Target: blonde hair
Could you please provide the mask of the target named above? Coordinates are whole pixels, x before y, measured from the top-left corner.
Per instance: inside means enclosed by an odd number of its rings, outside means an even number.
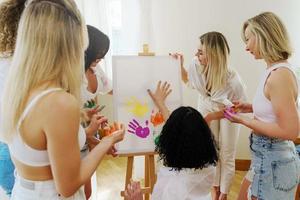
[[[244,23],[242,31],[242,38],[246,42],[245,31],[247,27],[256,38],[256,47],[262,58],[269,62],[275,62],[288,59],[292,53],[292,49],[290,43],[289,37],[286,29],[284,25],[277,15],[271,12],[264,12],[260,14],[249,19]]]
[[[9,1],[5,1],[0,4],[0,55],[3,56],[12,56],[13,52],[14,52],[16,39],[17,31],[18,26],[20,18],[25,6],[24,5],[26,1],[27,0],[7,0]]]
[[[202,45],[206,50],[206,54],[208,61],[207,66],[204,67],[202,73],[204,73],[206,77],[207,82],[206,89],[212,93],[219,89],[225,87],[227,78],[229,72],[228,63],[228,59],[230,51],[228,44],[225,37],[220,33],[218,32],[208,32],[201,36],[200,37],[200,41]]]
[[[2,107],[2,129],[1,133],[5,134],[3,139],[9,141],[16,131],[17,124],[25,108],[29,95],[32,90],[45,83],[54,84],[80,99],[80,89],[82,76],[84,72],[84,51],[86,46],[87,36],[86,27],[79,12],[76,7],[76,5],[69,0],[34,0],[26,7],[21,18],[17,35],[16,49],[13,58],[11,68],[5,90]]]

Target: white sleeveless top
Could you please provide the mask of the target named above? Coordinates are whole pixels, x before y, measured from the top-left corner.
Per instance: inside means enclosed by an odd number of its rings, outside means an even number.
[[[52,92],[62,90],[61,88],[52,88],[47,90],[46,90],[37,95],[32,99],[24,110],[17,125],[17,133],[14,137],[11,143],[9,144],[9,148],[11,155],[19,161],[27,165],[32,166],[39,167],[46,166],[50,165],[50,163],[47,150],[37,150],[27,145],[21,138],[19,130],[22,123],[25,118],[32,109],[36,103],[40,100],[40,98]],[[78,139],[80,147],[80,150],[84,145],[86,140],[86,136],[84,128],[81,126],[79,126],[79,130]]]
[[[268,78],[271,72],[279,68],[283,67],[288,69],[293,73],[296,80],[297,82],[297,79],[295,73],[291,67],[292,66],[288,63],[277,63],[268,68],[262,76],[254,97],[252,106],[253,108],[253,113],[255,117],[261,121],[266,122],[273,123],[277,121],[276,115],[275,114],[271,103],[269,99],[265,96],[264,91],[266,81]]]
[[[153,191],[151,196],[151,200],[212,200],[211,193],[211,189],[213,185],[213,181],[216,173],[216,169],[214,166],[210,166],[202,169],[197,169],[197,170],[185,168],[180,171],[175,171],[168,167],[161,167],[157,175],[157,182],[155,183]]]

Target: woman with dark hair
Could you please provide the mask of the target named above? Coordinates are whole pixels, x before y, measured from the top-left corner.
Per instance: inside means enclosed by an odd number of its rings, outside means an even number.
[[[208,200],[212,198],[210,192],[212,187],[215,174],[215,168],[218,158],[216,146],[213,135],[208,125],[200,113],[196,109],[189,107],[179,107],[170,114],[164,102],[166,97],[170,94],[169,84],[165,83],[162,86],[160,81],[155,92],[148,91],[154,102],[167,120],[163,128],[160,136],[157,142],[156,150],[159,154],[160,159],[163,161],[163,167],[161,167],[157,175],[157,180],[152,195],[152,200],[180,200],[185,199],[196,200]],[[143,198],[138,183],[133,182],[127,187],[126,194],[126,198],[130,200],[138,200]]]
[[[5,81],[10,67],[11,61],[12,56],[15,49],[16,38],[19,21],[22,13],[24,9],[26,0],[9,0],[4,2],[0,6],[0,96],[2,97],[3,90]],[[0,142],[0,186],[5,190],[6,194],[10,196],[14,183],[15,179],[14,174],[14,170],[15,168],[12,162],[8,148],[6,144]]]
[[[85,53],[85,76],[82,87],[81,94],[83,102],[83,106],[87,109],[87,118],[82,120],[89,123],[94,120],[95,122],[99,118],[100,120],[101,116],[98,113],[97,109],[96,104],[94,104],[96,98],[98,94],[106,94],[112,90],[111,82],[101,68],[99,63],[105,56],[109,49],[110,41],[107,35],[103,33],[98,29],[90,25],[87,25],[88,36],[89,40],[89,45]],[[99,141],[93,137],[89,137],[84,147],[81,151],[81,156],[84,157],[88,154],[89,146],[97,144]],[[88,180],[85,185],[84,189],[86,197],[86,199],[89,199],[92,193],[91,180]],[[92,136],[95,134],[93,132]]]
[[[83,82],[82,96],[84,104],[88,101],[94,100],[98,94],[106,94],[112,91],[112,86],[111,82],[101,68],[99,63],[105,56],[109,49],[110,41],[107,35],[103,33],[98,29],[90,25],[87,25],[88,34],[89,40],[89,45],[85,53],[85,78]]]

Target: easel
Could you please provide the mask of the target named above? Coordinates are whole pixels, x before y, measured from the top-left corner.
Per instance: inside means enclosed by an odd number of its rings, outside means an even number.
[[[144,187],[141,188],[143,195],[144,193],[145,200],[149,200],[150,198],[150,194],[152,193],[154,184],[156,180],[155,171],[155,163],[154,158],[155,152],[144,152],[140,153],[122,154],[119,154],[120,157],[127,157],[127,166],[125,183],[124,191],[122,191],[121,192],[121,196],[124,197],[124,192],[125,191],[128,184],[130,183],[130,179],[132,178],[133,164],[134,160],[134,156],[144,156],[145,160],[145,166],[144,164],[145,169],[144,173]],[[149,53],[149,48],[148,44],[143,44],[143,52],[139,52],[137,56],[154,56],[155,54],[156,53],[150,52]]]
[[[125,191],[128,184],[130,183],[130,179],[132,178],[133,164],[134,160],[134,156],[144,156],[145,160],[145,164],[144,187],[141,188],[143,195],[144,193],[145,200],[149,200],[150,198],[150,194],[152,193],[153,187],[155,183],[156,179],[155,172],[155,166],[154,155],[157,153],[153,152],[144,152],[142,153],[122,154],[118,155],[121,157],[127,157],[127,166],[125,183],[124,191],[122,191],[121,192],[121,196],[124,197],[124,192]]]

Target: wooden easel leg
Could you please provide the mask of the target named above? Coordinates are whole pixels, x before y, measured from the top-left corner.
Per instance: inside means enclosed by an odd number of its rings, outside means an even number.
[[[130,180],[132,177],[133,165],[134,157],[132,156],[128,156],[127,163],[127,169],[126,174],[125,187],[124,191],[125,191],[127,186],[130,182]],[[125,196],[124,199],[125,200]]]
[[[147,155],[145,155],[145,172],[144,176],[145,184],[144,183],[145,188],[148,187],[150,187],[150,180],[149,173],[150,175],[149,170],[150,170],[149,167],[149,156]],[[145,194],[145,200],[149,200],[150,198],[150,197],[149,193],[145,193],[144,196]]]
[[[299,200],[300,198],[300,185],[299,183],[297,188],[295,200]]]
[[[148,161],[149,167],[149,176],[150,182],[151,194],[152,192],[154,187],[155,181],[155,168],[154,155],[149,155]]]

